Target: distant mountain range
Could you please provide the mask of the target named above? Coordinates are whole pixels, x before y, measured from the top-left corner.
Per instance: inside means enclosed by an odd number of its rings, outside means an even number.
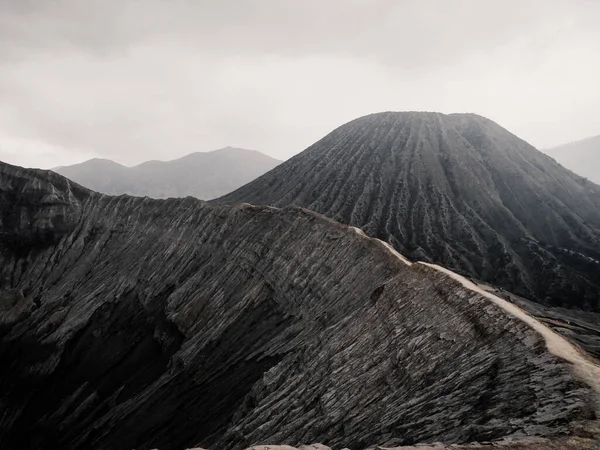
[[[307,149],[256,180],[215,202],[228,204],[243,202],[280,207],[295,205],[316,211],[342,223],[359,227],[368,235],[389,242],[402,254],[416,261],[433,262],[504,288],[516,294],[549,305],[600,311],[600,187],[564,168],[554,160],[492,121],[474,114],[447,114],[420,112],[385,112],[362,117],[341,126]]]
[[[587,178],[595,183],[600,184],[600,135],[544,150],[545,153],[555,158],[558,162],[574,172]]]
[[[107,159],[92,159],[77,165],[57,167],[54,171],[88,188],[102,193],[114,195],[126,194],[156,198],[181,197],[191,196],[206,200],[223,195],[247,183],[275,167],[282,162],[259,152],[231,147],[208,152],[197,152],[172,161],[149,161],[133,167],[127,167]]]

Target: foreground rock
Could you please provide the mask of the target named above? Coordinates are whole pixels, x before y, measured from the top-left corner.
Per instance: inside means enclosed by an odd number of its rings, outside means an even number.
[[[446,445],[439,443],[430,445],[422,444],[416,446],[388,447],[378,446],[368,450],[595,450],[600,444],[600,442],[591,439],[581,438],[564,438],[551,441],[544,439],[527,439],[516,442],[506,441],[480,444],[476,443],[465,445]],[[301,446],[297,448],[286,446],[258,446],[246,450],[334,450],[318,444],[314,446]]]
[[[544,439],[527,439],[516,442],[507,441],[481,444],[475,443],[464,445],[446,445],[439,443],[430,445],[422,444],[416,446],[388,447],[378,446],[368,450],[595,450],[600,443],[591,439],[581,438],[565,438],[552,441]],[[289,446],[258,446],[246,450],[333,450],[328,447],[317,444],[318,445],[302,446],[296,448]]]
[[[575,308],[600,312],[600,187],[564,168],[550,158],[488,119],[471,114],[405,113],[388,112],[362,117],[340,127],[303,152],[238,190],[216,201],[220,203],[245,202],[278,206],[297,205],[316,211],[341,222],[362,228],[369,235],[387,241],[410,259],[433,262],[487,282],[546,305]]]
[[[477,293],[465,280],[426,264],[409,264],[383,243],[308,211],[296,208],[278,209],[246,205],[213,207],[192,198],[165,201],[127,197],[110,197],[90,192],[53,173],[22,169],[2,164],[0,168],[0,379],[0,449],[102,448],[179,449],[193,446],[220,450],[239,449],[267,443],[320,442],[332,448],[367,449],[377,445],[391,447],[425,442],[464,443],[505,438],[591,436],[597,422],[598,366],[554,333],[551,341],[484,293]]]
[[[454,444],[450,445],[446,445],[441,443],[427,444],[420,444],[415,446],[389,447],[376,446],[367,450],[594,450],[600,446],[600,441],[587,438],[562,438],[551,440],[540,438],[531,438],[515,441],[503,441],[483,443],[472,443],[465,445]],[[314,444],[295,447],[284,445],[262,445],[253,447],[245,450],[335,450],[321,444]],[[205,450],[199,449],[188,449],[190,450]]]

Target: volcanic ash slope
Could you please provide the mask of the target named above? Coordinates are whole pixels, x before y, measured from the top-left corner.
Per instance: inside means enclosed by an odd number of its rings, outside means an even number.
[[[91,192],[51,172],[28,170],[0,164],[0,405],[0,449],[101,448],[177,449],[192,447],[232,450],[263,444],[290,444],[320,442],[333,448],[360,449],[440,441],[447,444],[525,437],[589,436],[597,422],[597,389],[589,375],[598,368],[567,342],[578,361],[567,360],[531,325],[445,271],[422,264],[409,264],[384,244],[309,211],[297,208],[279,209],[247,205],[213,206],[191,198],[164,200],[108,196]]]

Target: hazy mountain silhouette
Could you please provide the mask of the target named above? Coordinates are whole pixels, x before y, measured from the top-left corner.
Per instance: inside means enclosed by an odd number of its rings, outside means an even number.
[[[56,172],[84,186],[96,191],[113,195],[126,194],[159,198],[194,196],[205,200],[217,197],[233,190],[252,180],[278,165],[280,161],[256,151],[229,147],[209,152],[197,152],[172,161],[149,161],[133,167],[127,167],[106,159],[92,159],[80,164],[55,168]]]
[[[596,183],[600,184],[600,135],[544,150],[545,153],[553,157],[562,165],[578,174],[583,176]]]
[[[244,202],[277,206],[300,205],[342,222],[362,228],[367,234],[388,241],[400,252],[412,259],[435,262],[546,304],[600,310],[600,187],[562,167],[552,159],[490,120],[473,114],[445,114],[422,112],[386,112],[359,118],[338,128],[303,152],[238,190],[214,201],[218,203]]]

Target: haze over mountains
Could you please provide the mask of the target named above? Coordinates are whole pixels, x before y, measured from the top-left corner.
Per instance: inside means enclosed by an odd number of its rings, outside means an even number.
[[[92,192],[50,171],[31,170],[0,163],[0,382],[0,447],[4,450],[71,448],[128,448],[173,450],[196,446],[221,450],[239,450],[251,445],[279,442],[294,445],[315,442],[358,450],[440,441],[450,444],[503,439],[546,438],[553,442],[576,436],[576,445],[559,448],[588,449],[600,411],[600,368],[581,351],[524,313],[446,269],[422,263],[410,264],[386,244],[306,209],[246,205],[214,206],[193,198],[160,200],[126,196],[113,197]],[[358,129],[370,130],[369,121]]]
[[[209,152],[197,152],[172,161],[149,161],[133,167],[127,167],[106,159],[93,159],[83,163],[54,169],[58,173],[90,189],[103,193],[115,195],[126,194],[156,198],[180,197],[191,196],[207,200],[226,194],[259,176],[278,165],[280,161],[256,151],[227,147],[222,149]]]
[[[595,183],[600,184],[600,135],[582,140],[547,149],[543,151],[554,158],[564,166],[578,174],[586,177]]]
[[[369,235],[391,243],[398,251],[413,260],[431,261],[483,280],[530,299],[549,305],[600,311],[600,186],[568,171],[552,159],[490,120],[473,114],[445,114],[418,112],[386,112],[362,117],[340,127],[304,151],[247,185],[219,199],[214,203],[233,203],[244,202],[277,206],[298,205],[323,214],[337,221],[359,227]]]

